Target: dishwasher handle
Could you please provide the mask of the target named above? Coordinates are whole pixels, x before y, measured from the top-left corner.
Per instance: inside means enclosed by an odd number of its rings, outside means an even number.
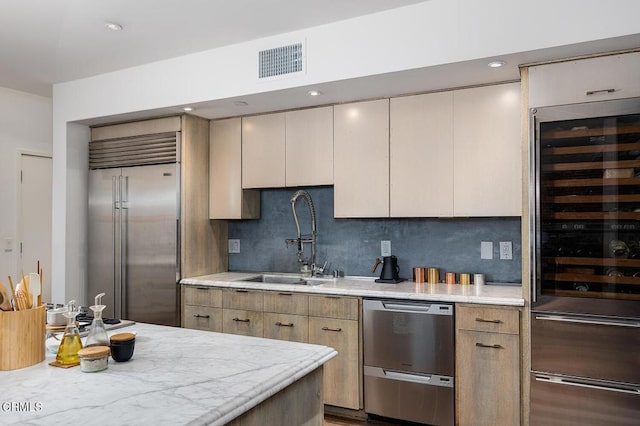
[[[453,304],[425,303],[419,303],[399,301],[386,301],[374,299],[365,299],[363,303],[363,307],[365,311],[405,312],[406,313],[410,313],[432,315],[444,315],[453,316]]]
[[[453,388],[454,386],[454,378],[450,376],[446,376],[433,374],[419,374],[408,372],[391,370],[384,368],[369,366],[364,365],[364,375],[377,378],[405,382],[419,383],[420,384],[444,387]]]

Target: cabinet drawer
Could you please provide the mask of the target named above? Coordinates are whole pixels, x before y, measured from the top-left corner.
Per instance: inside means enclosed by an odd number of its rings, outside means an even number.
[[[514,334],[519,334],[519,310],[513,310],[494,308],[464,306],[456,305],[456,318],[457,328],[467,330],[488,332]]]
[[[244,310],[223,309],[223,332],[228,333],[259,337],[263,337],[263,313],[254,311]]]
[[[184,304],[187,305],[205,306],[212,307],[222,307],[222,290],[208,287],[204,287],[184,286]]]
[[[226,309],[237,309],[244,310],[263,311],[263,292],[239,289],[225,289],[223,292],[223,307]]]
[[[209,307],[185,305],[184,310],[184,327],[186,328],[210,331],[218,332],[222,332],[222,308],[213,308]]]
[[[301,315],[308,315],[309,307],[309,299],[308,295],[288,292],[268,292],[264,294],[264,312],[272,312]]]
[[[359,316],[358,304],[358,299],[350,297],[330,296],[309,296],[309,315],[318,317],[337,318],[341,319],[358,320]]]
[[[308,343],[308,328],[309,320],[307,316],[281,314],[277,313],[264,313],[264,337],[274,339],[300,342],[304,343]]]

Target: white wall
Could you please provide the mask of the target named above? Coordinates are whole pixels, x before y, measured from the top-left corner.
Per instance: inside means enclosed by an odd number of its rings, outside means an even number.
[[[67,123],[74,121],[250,94],[464,61],[640,33],[640,3],[636,0],[618,0],[609,3],[598,0],[539,0],[534,2],[522,0],[432,0],[419,4],[291,33],[184,56],[54,86],[54,200],[53,211],[54,231],[53,288],[72,293],[79,291],[82,284],[77,280],[77,271],[83,267],[81,257],[68,258],[66,250],[86,246],[86,233],[82,227],[70,228],[72,212],[87,208],[85,194],[72,192],[76,184],[70,181],[69,171],[80,167],[68,153],[67,143],[76,143],[68,131]],[[300,77],[270,81],[258,81],[255,74],[258,50],[302,39],[307,40],[307,74]]]
[[[19,163],[19,152],[25,152],[52,155],[52,99],[0,87],[0,281],[8,285],[7,280],[7,275],[11,275],[14,279],[19,276],[18,265],[19,258],[18,225],[18,197]],[[4,246],[6,237],[12,239],[14,243],[11,251],[6,251]]]

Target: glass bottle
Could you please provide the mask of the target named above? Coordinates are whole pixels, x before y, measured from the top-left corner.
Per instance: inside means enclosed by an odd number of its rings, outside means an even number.
[[[96,346],[109,346],[109,340],[102,317],[102,313],[106,306],[101,304],[101,300],[105,293],[101,293],[95,296],[95,304],[90,307],[94,315],[90,330],[85,343],[85,347]]]
[[[70,300],[67,306],[68,310],[63,314],[67,319],[67,323],[63,337],[57,352],[56,359],[57,362],[62,365],[66,365],[79,364],[79,359],[78,352],[82,347],[82,343],[79,331],[76,325],[75,320],[78,313],[75,309],[75,300]]]

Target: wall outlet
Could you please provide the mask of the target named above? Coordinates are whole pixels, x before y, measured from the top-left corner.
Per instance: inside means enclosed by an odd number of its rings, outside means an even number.
[[[6,237],[4,240],[4,250],[5,252],[9,252],[13,251],[13,239],[9,237]]]
[[[481,243],[481,259],[489,260],[493,259],[493,242],[489,242],[483,241]]]
[[[231,254],[235,254],[240,253],[240,239],[229,239],[228,242],[228,252]]]
[[[512,247],[512,243],[513,242],[510,241],[506,242],[500,242],[500,259],[503,260],[510,260],[513,258]]]
[[[391,256],[391,241],[389,240],[382,240],[381,243],[381,256],[383,257],[387,256]]]

